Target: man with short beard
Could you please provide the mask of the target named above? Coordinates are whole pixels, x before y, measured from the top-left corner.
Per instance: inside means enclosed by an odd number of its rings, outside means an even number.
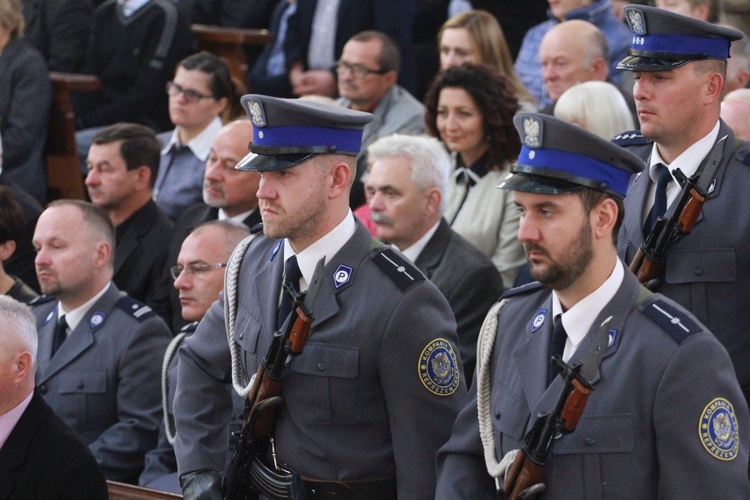
[[[166,324],[147,306],[122,293],[112,280],[114,260],[115,231],[107,214],[94,204],[75,200],[59,200],[49,205],[39,218],[33,238],[33,245],[37,253],[35,264],[43,296],[32,302],[39,337],[38,362],[36,381],[39,393],[60,418],[81,436],[92,452],[107,479],[125,482],[135,482],[144,465],[144,454],[155,446],[161,415],[159,375],[162,357],[171,336]]]
[[[750,439],[746,436],[750,415],[726,351],[708,329],[677,303],[645,289],[617,257],[615,243],[623,215],[623,201],[630,176],[642,168],[639,158],[579,127],[542,114],[519,114],[513,119],[524,144],[512,172],[498,187],[515,192],[515,201],[521,215],[518,237],[526,250],[532,276],[540,282],[508,291],[489,313],[479,340],[477,375],[465,406],[455,422],[452,437],[437,454],[438,499],[486,498],[503,483],[507,468],[523,445],[527,462],[537,443],[525,441],[540,416],[548,415],[568,396],[569,382],[563,380],[551,358],[576,368],[593,389],[571,433],[561,432],[551,443],[551,451],[533,456],[544,475],[533,484],[523,484],[521,494],[545,492],[549,498],[612,498],[625,495],[632,498],[712,498],[718,490],[730,498],[749,498],[750,486],[747,474]],[[568,423],[576,417],[568,412]]]
[[[216,135],[212,143],[204,174],[203,193],[203,203],[196,204],[187,209],[176,222],[170,237],[164,274],[168,275],[170,268],[176,265],[182,243],[191,231],[201,224],[212,220],[232,220],[243,224],[251,228],[262,221],[258,205],[257,191],[260,178],[259,173],[239,171],[234,168],[247,152],[247,145],[252,139],[253,128],[250,120],[237,120],[227,124]],[[187,324],[180,313],[181,309],[178,293],[169,280],[170,310],[172,331],[178,331]]]

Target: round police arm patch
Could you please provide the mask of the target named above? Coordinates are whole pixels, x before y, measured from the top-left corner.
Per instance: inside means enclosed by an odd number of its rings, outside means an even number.
[[[456,391],[459,385],[460,377],[458,366],[457,357],[454,349],[450,342],[441,338],[437,338],[427,344],[420,355],[418,365],[418,374],[421,381],[427,390],[436,395],[441,396],[450,396]]]
[[[739,447],[738,422],[732,404],[725,398],[716,398],[705,407],[700,417],[698,428],[699,437],[703,446],[709,454],[720,460],[731,461],[737,457]]]

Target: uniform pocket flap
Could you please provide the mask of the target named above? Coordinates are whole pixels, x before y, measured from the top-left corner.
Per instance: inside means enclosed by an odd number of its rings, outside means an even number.
[[[292,362],[291,368],[292,372],[318,376],[346,378],[355,378],[358,374],[359,349],[355,347],[326,345],[309,342],[305,346],[302,354]]]
[[[60,374],[59,391],[60,394],[80,393],[106,393],[107,383],[106,371],[97,371],[93,372],[71,373],[64,373]]]
[[[522,411],[521,408],[527,408],[526,402],[513,396],[503,388],[495,385],[492,389],[498,397],[493,396],[490,416],[494,423],[496,430],[518,441],[522,440],[528,421],[528,415],[527,411]]]
[[[615,415],[602,415],[582,417],[577,428],[574,432],[555,441],[552,447],[553,454],[615,453],[631,452],[634,448],[632,416],[628,414],[617,414]]]
[[[241,314],[238,314],[233,335],[234,340],[247,352],[255,354],[256,353],[258,340],[261,328],[261,323],[254,318],[244,309]]]
[[[721,282],[730,282],[736,280],[736,258],[734,249],[699,249],[695,250],[670,251],[666,262],[665,279],[667,283]]]

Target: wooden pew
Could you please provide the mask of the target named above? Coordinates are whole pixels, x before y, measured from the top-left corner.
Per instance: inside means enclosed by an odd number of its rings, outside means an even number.
[[[54,72],[50,72],[50,79],[52,83],[53,101],[50,117],[46,149],[46,160],[48,191],[48,200],[52,201],[56,199],[67,198],[85,200],[86,194],[80,162],[75,141],[75,114],[73,108],[71,96],[73,91],[95,91],[100,89],[100,82],[96,76]]]
[[[191,28],[201,50],[205,50],[222,58],[229,66],[232,76],[244,83],[247,79],[248,68],[245,49],[249,45],[261,45],[271,43],[274,37],[267,29],[249,29],[222,27],[193,24]]]
[[[109,500],[159,500],[182,499],[182,495],[126,484],[108,480],[107,483]]]

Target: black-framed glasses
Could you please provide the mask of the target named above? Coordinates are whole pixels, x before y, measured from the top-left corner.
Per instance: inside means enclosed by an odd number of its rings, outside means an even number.
[[[357,64],[353,65],[341,60],[337,61],[335,66],[338,73],[341,73],[345,71],[350,71],[355,78],[365,78],[371,74],[375,74],[382,75],[389,72],[389,70],[381,69],[378,70],[369,68],[363,65]]]
[[[170,273],[173,280],[177,280],[183,271],[187,271],[188,275],[193,277],[198,276],[207,271],[214,269],[225,268],[228,264],[226,263],[218,263],[214,264],[189,264],[188,266],[184,267],[180,265],[176,265],[170,268]]]
[[[181,92],[184,96],[185,100],[189,103],[194,104],[198,102],[203,99],[212,98],[214,96],[204,94],[192,89],[187,89],[171,81],[167,81],[166,88],[168,94],[173,97],[177,97]]]

